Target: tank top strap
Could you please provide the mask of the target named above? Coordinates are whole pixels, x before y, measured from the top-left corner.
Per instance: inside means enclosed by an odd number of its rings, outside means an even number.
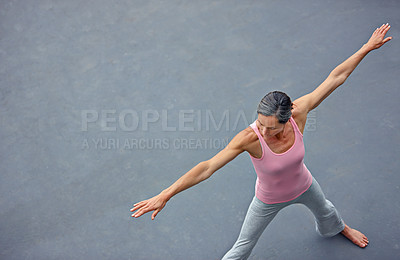
[[[261,158],[259,158],[253,157],[256,159],[260,160],[264,158],[264,154],[266,150],[267,152],[269,149],[264,139],[259,131],[258,126],[257,128],[256,121],[258,120],[255,120],[250,126],[254,131],[258,137],[260,145],[261,145],[262,150],[262,154]]]
[[[264,141],[262,136],[261,135],[257,126],[256,123],[257,120],[255,120],[251,125],[250,123],[250,127],[254,130],[262,144],[263,144],[265,143],[260,140],[263,140]]]
[[[294,117],[290,117],[290,119],[289,119],[293,127],[298,134],[300,134],[301,137],[303,137],[303,135],[300,130],[297,124],[293,118]]]

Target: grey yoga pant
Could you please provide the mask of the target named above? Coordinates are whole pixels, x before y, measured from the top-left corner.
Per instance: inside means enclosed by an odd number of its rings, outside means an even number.
[[[227,252],[223,258],[223,260],[232,259],[247,259],[259,238],[267,226],[277,214],[282,209],[290,205],[297,203],[303,204],[309,208],[314,215],[316,226],[316,230],[318,234],[324,237],[331,237],[341,232],[345,226],[341,217],[332,203],[326,199],[317,181],[313,178],[312,184],[307,191],[295,199],[288,202],[272,204],[267,204],[261,201],[255,196],[254,197],[249,207],[238,238],[232,248]]]

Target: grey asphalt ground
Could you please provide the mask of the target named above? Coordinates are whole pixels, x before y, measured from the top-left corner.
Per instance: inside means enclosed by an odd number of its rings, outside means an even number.
[[[367,56],[344,84],[310,114],[304,135],[306,147],[306,165],[321,185],[328,199],[333,202],[348,225],[360,230],[368,236],[371,245],[364,249],[358,248],[341,235],[326,239],[317,235],[312,214],[305,206],[295,205],[283,210],[265,231],[249,259],[400,259],[400,253],[399,99],[400,95],[400,1],[391,0],[261,1],[104,1],[52,1],[0,1],[0,259],[192,259],[197,260],[220,259],[236,240],[248,206],[254,195],[255,173],[248,154],[242,154],[204,182],[174,197],[153,222],[148,215],[133,219],[129,210],[134,203],[156,195],[201,161],[211,158],[239,132],[253,122],[257,104],[266,93],[275,90],[285,91],[293,100],[312,91],[327,77],[331,70],[359,49],[377,27],[388,22],[392,25],[389,34],[393,40]]]

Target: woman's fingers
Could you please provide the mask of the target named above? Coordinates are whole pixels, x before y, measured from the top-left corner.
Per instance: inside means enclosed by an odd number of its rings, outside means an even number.
[[[143,206],[136,206],[129,211],[133,212],[141,208]]]
[[[145,207],[138,210],[138,211],[131,215],[131,216],[136,218],[139,217],[144,214],[152,210],[147,207]]]
[[[375,30],[375,33],[378,37],[381,32],[382,27],[383,26],[379,27]]]
[[[389,24],[386,24],[382,26],[381,29],[381,33],[385,33],[389,30],[390,26]]]
[[[390,29],[390,25],[388,23],[383,25],[382,25],[380,29],[380,33],[386,34],[385,33]]]
[[[156,216],[163,208],[167,202],[162,196],[158,195],[154,197],[144,201],[142,201],[133,205],[134,207],[129,211],[134,212],[131,216],[136,218],[139,217],[148,212],[153,211],[152,217],[153,221]]]
[[[367,44],[371,50],[377,49],[379,48],[387,42],[391,40],[392,38],[393,37],[389,37],[385,38],[386,33],[387,33],[391,26],[387,23],[382,25],[381,26],[375,30],[367,43]]]
[[[378,28],[373,32],[379,34],[385,31],[385,30],[389,30],[387,29],[391,27],[390,26],[387,22],[387,24],[384,24],[380,27]]]
[[[139,208],[146,204],[148,202],[146,201],[142,201],[133,205],[135,207],[131,209],[131,212],[136,210],[135,209],[135,208]]]
[[[154,220],[160,210],[161,209],[158,209],[154,211],[152,215],[152,220]]]
[[[130,211],[132,212],[142,207],[144,207],[142,206],[146,204],[141,202],[140,203],[134,204],[134,206]]]
[[[148,202],[148,200],[144,200],[144,201],[139,202],[133,205],[134,206],[140,205],[144,204]]]
[[[392,39],[392,37],[387,37],[383,42],[384,44]]]
[[[147,202],[135,204],[136,206],[130,210],[131,212],[136,211],[136,212],[131,215],[131,216],[136,218],[141,216],[145,214],[150,211],[154,210],[158,207],[156,207],[153,202],[152,204],[150,201],[145,201]]]
[[[391,25],[387,24],[382,28],[381,35],[382,33],[382,43],[384,44],[392,39],[392,37],[388,37],[384,39],[383,39],[390,28],[390,26]]]
[[[148,206],[147,201],[143,201],[141,202],[140,202],[136,204],[134,204],[134,207],[130,210],[131,212],[138,211],[133,214],[132,213],[132,217],[137,217],[142,215],[147,212],[141,213],[145,210],[147,210]]]

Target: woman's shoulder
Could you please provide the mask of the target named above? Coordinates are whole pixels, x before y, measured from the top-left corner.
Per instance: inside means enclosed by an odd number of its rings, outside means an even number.
[[[238,135],[243,142],[244,143],[248,143],[258,139],[258,137],[254,129],[250,126],[248,126],[248,127],[244,129],[240,132],[239,131]]]
[[[252,148],[255,144],[259,144],[259,138],[254,129],[250,126],[248,126],[248,127],[241,131],[238,135],[241,141],[240,140],[241,145],[245,151],[249,151],[249,149],[252,150]]]
[[[292,117],[297,125],[301,133],[303,134],[306,123],[307,117],[307,112],[302,109],[300,108],[302,107],[297,107],[295,103],[293,104]]]
[[[251,126],[248,126],[248,127],[239,132],[231,141],[231,145],[242,148],[242,149],[247,150],[246,148],[253,143],[257,141],[258,141],[258,137],[254,130],[253,130]]]

